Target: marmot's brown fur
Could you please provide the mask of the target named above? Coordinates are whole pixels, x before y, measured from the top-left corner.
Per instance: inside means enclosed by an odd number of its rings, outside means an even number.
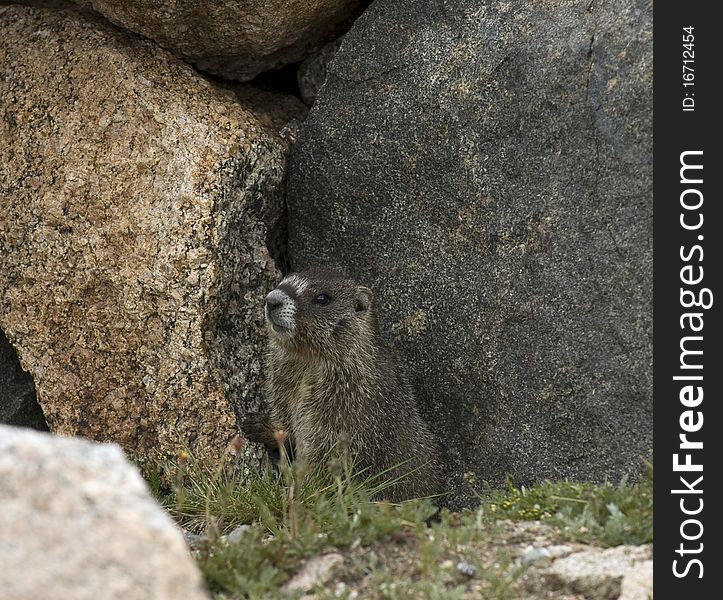
[[[252,418],[243,425],[248,438],[273,446],[276,442],[273,437],[274,429],[287,432],[296,459],[318,465],[341,442],[347,446],[355,467],[366,476],[381,474],[381,479],[394,482],[377,496],[392,501],[439,494],[441,486],[441,471],[438,445],[428,426],[419,415],[411,387],[390,352],[380,339],[370,290],[334,272],[311,270],[289,275],[266,298],[266,315],[270,346],[268,356],[267,399],[270,410],[269,421],[262,424]]]

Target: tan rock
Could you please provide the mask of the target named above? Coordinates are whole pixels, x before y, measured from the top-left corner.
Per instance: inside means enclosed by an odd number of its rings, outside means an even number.
[[[344,562],[344,557],[338,553],[331,553],[323,555],[315,556],[306,561],[304,565],[296,575],[284,585],[283,591],[288,594],[296,592],[310,592],[317,586],[328,583],[334,576]]]
[[[653,600],[653,560],[646,560],[635,564],[629,569],[623,578],[621,585],[621,593],[618,600]]]
[[[283,95],[273,92],[260,89],[248,84],[242,84],[227,82],[226,87],[234,93],[240,102],[247,106],[261,122],[273,131],[280,132],[291,122],[303,122],[309,111],[308,107],[295,96]]]
[[[591,600],[616,600],[621,596],[623,579],[630,573],[645,567],[652,557],[652,549],[650,545],[641,546],[619,546],[605,549],[593,548],[572,554],[566,557],[557,559],[550,568],[548,572],[549,577],[558,587],[578,593]]]
[[[299,61],[320,43],[334,37],[340,24],[354,15],[364,3],[360,0],[251,0],[241,2],[234,0],[163,0],[150,3],[138,0],[73,0],[80,6],[90,6],[117,25],[144,35],[200,69],[234,80],[248,81],[261,72]]]
[[[0,566],[0,588],[2,597],[14,600],[35,600],[39,598],[58,600],[201,600],[207,598],[198,569],[187,550],[181,532],[151,496],[141,478],[116,445],[101,445],[82,440],[61,438],[25,429],[0,426]]]
[[[40,404],[53,431],[120,443],[129,453],[144,453],[152,448],[165,450],[188,444],[199,454],[219,454],[236,431],[231,404],[245,407],[259,396],[262,346],[263,298],[278,273],[266,245],[282,215],[282,184],[287,144],[226,91],[220,91],[190,68],[150,42],[97,20],[74,13],[12,6],[0,9],[0,61],[3,71],[0,87],[0,326],[19,354],[23,367],[33,375]]]

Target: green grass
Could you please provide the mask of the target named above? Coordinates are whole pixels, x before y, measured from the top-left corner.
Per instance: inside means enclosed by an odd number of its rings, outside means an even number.
[[[471,585],[482,597],[511,600],[517,597],[516,584],[523,568],[503,553],[490,560],[485,545],[503,520],[542,520],[559,529],[560,538],[608,546],[624,543],[638,544],[652,541],[652,471],[640,484],[599,485],[565,482],[545,482],[530,488],[517,488],[510,484],[501,490],[484,490],[479,508],[458,513],[442,511],[437,523],[426,525],[436,510],[428,498],[395,504],[371,501],[379,481],[354,479],[347,463],[331,461],[329,469],[306,470],[282,461],[281,469],[261,472],[241,462],[212,468],[198,462],[186,452],[145,461],[140,465],[154,494],[183,528],[205,535],[195,554],[214,599],[277,598],[281,587],[299,569],[305,558],[331,550],[344,552],[346,568],[370,574],[366,583],[377,598],[463,598]],[[251,526],[237,543],[229,543],[222,535],[243,522]],[[462,559],[476,569],[471,579],[452,566]],[[320,590],[321,598],[337,597],[328,590]]]
[[[437,510],[425,499],[398,505],[372,501],[373,494],[386,486],[373,478],[361,479],[352,477],[350,466],[344,462],[331,463],[331,468],[310,470],[293,466],[284,460],[278,472],[271,469],[260,472],[245,465],[228,464],[213,470],[195,460],[188,452],[183,451],[176,457],[169,456],[137,462],[155,496],[184,529],[206,535],[197,553],[197,559],[212,593],[218,597],[262,597],[275,591],[298,569],[302,560],[327,548],[347,547],[352,543],[365,546],[402,529],[424,528],[427,519]],[[250,524],[251,528],[238,543],[229,544],[221,536],[240,524]],[[240,471],[246,473],[242,481],[234,475]]]
[[[236,475],[244,469],[244,465],[236,465],[230,460],[220,466],[211,467],[198,461],[185,450],[174,456],[168,455],[137,462],[154,495],[184,529],[199,534],[212,530],[217,533],[226,533],[239,525],[259,521],[266,512],[279,515],[282,511],[285,494],[284,488],[276,473],[268,472],[260,473],[254,469],[241,477]]]
[[[652,465],[648,465],[645,477],[639,484],[629,484],[624,480],[616,486],[610,483],[599,484],[545,481],[531,488],[518,488],[509,483],[503,490],[489,490],[480,508],[489,520],[509,519],[514,521],[531,520],[541,520],[559,528],[564,537],[571,540],[605,546],[648,543],[653,541],[653,484]]]

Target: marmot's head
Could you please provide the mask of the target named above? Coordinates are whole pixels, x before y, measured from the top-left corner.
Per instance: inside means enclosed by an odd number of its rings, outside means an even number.
[[[292,274],[283,279],[277,287],[267,295],[265,303],[265,316],[270,335],[275,342],[300,350],[329,355],[339,355],[363,344],[375,332],[375,323],[372,308],[372,291],[335,272],[315,269]]]

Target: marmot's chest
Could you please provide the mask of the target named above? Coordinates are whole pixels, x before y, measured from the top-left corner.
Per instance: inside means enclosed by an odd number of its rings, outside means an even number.
[[[319,371],[315,369],[305,369],[300,371],[291,383],[289,393],[290,408],[292,413],[308,411],[308,405],[315,403],[314,398],[318,393],[318,388],[320,387],[321,375]]]
[[[295,451],[297,458],[303,461],[311,461],[314,454],[314,447],[319,445],[315,439],[320,425],[317,404],[315,400],[320,381],[320,374],[315,370],[303,370],[293,383],[289,399],[290,403],[290,409],[291,427],[295,443]]]
[[[349,383],[343,383],[337,378],[329,379],[329,374],[319,370],[310,369],[300,374],[294,383],[290,406],[290,426],[293,433],[296,457],[311,463],[321,460],[339,439],[340,434],[349,435],[349,429],[356,421],[353,412],[351,398],[342,398],[344,391],[349,391]]]

